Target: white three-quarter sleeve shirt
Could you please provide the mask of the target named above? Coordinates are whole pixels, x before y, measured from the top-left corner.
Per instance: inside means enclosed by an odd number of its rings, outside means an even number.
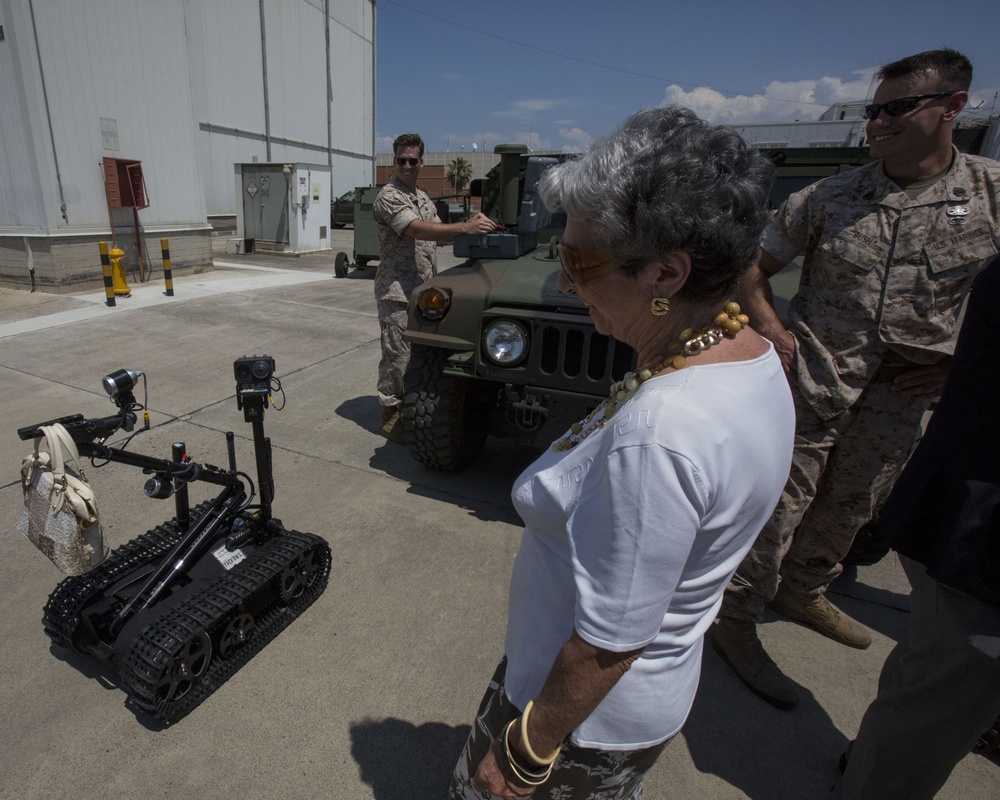
[[[505,651],[508,659],[505,688],[509,698],[519,709],[538,695],[558,653],[575,629],[588,643],[617,653],[643,648],[643,653],[593,713],[571,735],[576,745],[611,750],[639,749],[662,742],[680,730],[691,708],[699,680],[703,636],[717,613],[725,587],[775,507],[789,473],[794,433],[794,411],[786,377],[772,347],[765,354],[750,361],[690,366],[646,381],[606,424],[567,452],[548,450],[515,481],[512,498],[525,526],[511,579]]]

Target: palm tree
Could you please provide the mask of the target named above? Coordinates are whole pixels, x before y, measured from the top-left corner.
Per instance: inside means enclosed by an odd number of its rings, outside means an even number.
[[[446,173],[446,178],[455,189],[456,194],[460,194],[464,186],[469,183],[473,175],[473,167],[467,160],[460,156],[452,160],[448,166]]]

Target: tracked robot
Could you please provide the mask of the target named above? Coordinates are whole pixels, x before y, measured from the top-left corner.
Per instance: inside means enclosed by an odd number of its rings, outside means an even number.
[[[80,453],[96,467],[111,461],[137,467],[150,476],[143,489],[148,498],[175,498],[175,517],[112,551],[105,560],[87,573],[64,579],[51,594],[43,611],[44,630],[56,645],[95,657],[113,667],[131,707],[169,724],[181,719],[244,665],[317,599],[327,585],[332,555],[325,539],[285,528],[272,514],[274,491],[270,440],[263,433],[264,411],[274,390],[282,391],[273,357],[258,356],[236,359],[237,405],[252,428],[257,474],[256,488],[248,475],[237,470],[233,432],[226,433],[229,464],[227,469],[191,461],[182,442],[173,445],[171,459],[159,459],[125,450],[105,442],[119,430],[133,433],[140,409],[133,392],[142,373],[123,369],[104,377],[103,386],[119,410],[112,416],[90,419],[78,414],[18,429],[22,441],[41,437],[40,427],[60,422],[70,433]],[[216,498],[189,507],[188,485],[199,480],[220,487]]]

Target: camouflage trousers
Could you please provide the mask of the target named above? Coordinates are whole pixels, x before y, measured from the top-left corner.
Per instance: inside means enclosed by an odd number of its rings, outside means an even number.
[[[842,569],[840,562],[847,554],[857,531],[871,520],[884,501],[915,445],[929,401],[890,391],[890,381],[872,381],[852,407],[833,419],[824,421],[814,414],[793,383],[792,390],[796,412],[796,433],[790,474],[776,509],[726,589],[720,616],[759,623],[781,580],[795,593],[807,596],[821,594]]]
[[[641,800],[643,780],[646,774],[666,747],[670,740],[648,748],[630,751],[611,751],[577,747],[567,740],[563,744],[550,779],[536,790],[532,800]],[[448,800],[482,800],[492,797],[489,793],[476,791],[472,786],[472,779],[495,738],[503,731],[504,726],[522,713],[507,700],[504,688],[506,661],[504,657],[489,684],[473,724],[471,732],[454,771],[448,796]]]
[[[407,323],[407,304],[401,302],[377,300],[377,310],[381,334],[381,358],[378,369],[377,392],[380,405],[389,408],[395,407],[401,404],[404,393],[404,379],[410,356],[410,346],[403,336]]]

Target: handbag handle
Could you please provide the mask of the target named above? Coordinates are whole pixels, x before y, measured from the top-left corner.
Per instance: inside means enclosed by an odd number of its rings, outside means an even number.
[[[62,424],[57,423],[46,427],[51,431],[62,446],[60,455],[63,467],[67,466],[70,461],[76,462],[76,470],[84,480],[87,480],[81,464],[78,450],[75,442],[67,430]]]
[[[67,499],[67,495],[73,492],[78,481],[74,481],[74,486],[69,486],[65,469],[66,455],[64,448],[69,450],[70,459],[78,461],[79,454],[75,444],[65,427],[58,423],[53,425],[40,427],[40,431],[44,434],[49,453],[49,466],[52,478],[52,485],[50,493],[50,503],[53,511],[58,512],[62,509]],[[37,463],[40,438],[35,438],[36,461]],[[75,509],[76,503],[71,502]],[[81,471],[81,477],[86,480]],[[76,497],[70,497],[71,501]]]
[[[52,487],[50,493],[50,504],[54,512],[60,512],[67,502],[80,523],[95,524],[99,518],[93,489],[89,484],[79,462],[79,452],[71,436],[64,426],[59,423],[39,428],[44,434],[49,450],[49,466],[52,477]],[[80,477],[66,473],[66,461],[77,461],[76,469]],[[40,437],[35,442],[37,464]]]
[[[52,474],[54,479],[60,478],[64,473],[64,468],[61,443],[52,430],[52,426],[41,426],[39,429],[43,436],[35,438],[35,462],[39,464],[41,443],[43,438],[49,458],[48,463],[49,469]]]

